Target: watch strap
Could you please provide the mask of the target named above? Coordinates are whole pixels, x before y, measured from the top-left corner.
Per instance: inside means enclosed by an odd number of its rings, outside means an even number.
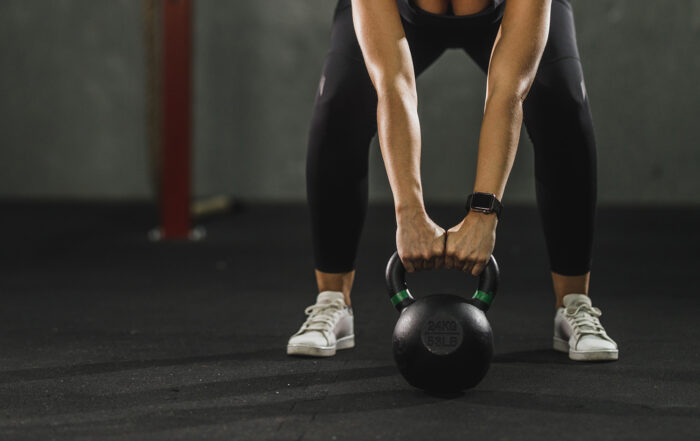
[[[486,213],[495,213],[498,219],[500,220],[500,216],[502,209],[502,204],[493,194],[487,193],[482,193],[478,192],[476,193],[485,194],[491,196],[491,201],[492,201],[490,210]],[[473,193],[468,195],[465,209],[466,209],[468,213],[471,209],[471,205],[473,197]]]

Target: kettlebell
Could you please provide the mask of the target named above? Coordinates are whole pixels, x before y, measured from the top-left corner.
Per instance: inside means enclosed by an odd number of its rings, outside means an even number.
[[[396,251],[388,261],[385,274],[387,288],[392,304],[401,313],[393,331],[393,355],[399,371],[410,385],[427,391],[444,392],[462,391],[476,386],[486,374],[489,368],[493,352],[493,339],[491,327],[485,313],[489,308],[498,290],[499,270],[495,258],[491,256],[488,264],[479,276],[477,290],[471,299],[451,294],[433,294],[414,299],[408,290],[404,267]]]

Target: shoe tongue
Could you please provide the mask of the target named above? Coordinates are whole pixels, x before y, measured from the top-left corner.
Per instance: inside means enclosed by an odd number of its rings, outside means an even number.
[[[319,293],[317,298],[317,302],[322,304],[326,303],[330,303],[335,300],[339,299],[344,301],[344,296],[342,292],[334,291],[324,291]]]
[[[563,297],[563,301],[564,307],[567,307],[584,303],[590,306],[592,305],[590,298],[584,294],[577,294],[569,294]]]

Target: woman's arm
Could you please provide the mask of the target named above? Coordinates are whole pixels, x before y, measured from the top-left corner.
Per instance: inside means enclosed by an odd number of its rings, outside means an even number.
[[[371,80],[377,92],[378,100],[377,116],[379,141],[394,197],[396,210],[422,210],[424,205],[420,177],[420,129],[417,112],[417,97],[412,60],[409,48],[400,19],[398,9],[394,0],[353,0],[352,5],[355,30]]]
[[[420,174],[420,128],[417,111],[417,96],[412,59],[395,0],[352,0],[352,7],[355,30],[371,80],[376,90],[378,99],[377,115],[378,133],[381,150],[393,194],[397,221],[397,249],[408,272],[442,266],[444,251],[444,230],[433,223],[425,212]]]
[[[522,105],[533,82],[548,35],[551,0],[507,0],[503,20],[493,48],[488,74],[485,110],[480,135],[477,169],[474,192],[494,193],[501,200],[515,158],[522,122]]]
[[[502,200],[507,180],[511,170],[517,149],[522,122],[522,105],[532,84],[548,37],[551,0],[507,0],[504,15],[492,52],[488,75],[485,108],[481,129],[474,192],[494,193],[498,199]],[[470,212],[462,222],[448,231],[445,266],[449,268],[455,267],[478,276],[487,263],[495,244],[495,230],[497,222],[496,215]]]

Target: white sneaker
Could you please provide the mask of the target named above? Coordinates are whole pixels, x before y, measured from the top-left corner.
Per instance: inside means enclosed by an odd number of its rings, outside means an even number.
[[[590,298],[583,294],[568,294],[563,299],[564,306],[557,310],[554,321],[554,333],[553,346],[555,350],[569,353],[569,358],[573,360],[584,360],[588,361],[601,360],[618,360],[618,346],[608,335],[599,320],[602,313],[599,308],[593,307]]]
[[[308,317],[299,330],[289,340],[287,348],[287,355],[301,355],[327,357],[335,355],[336,350],[347,349],[355,346],[354,337],[354,325],[352,309],[345,304],[343,293],[335,291],[324,291],[318,295],[316,303],[306,308],[305,313]]]

